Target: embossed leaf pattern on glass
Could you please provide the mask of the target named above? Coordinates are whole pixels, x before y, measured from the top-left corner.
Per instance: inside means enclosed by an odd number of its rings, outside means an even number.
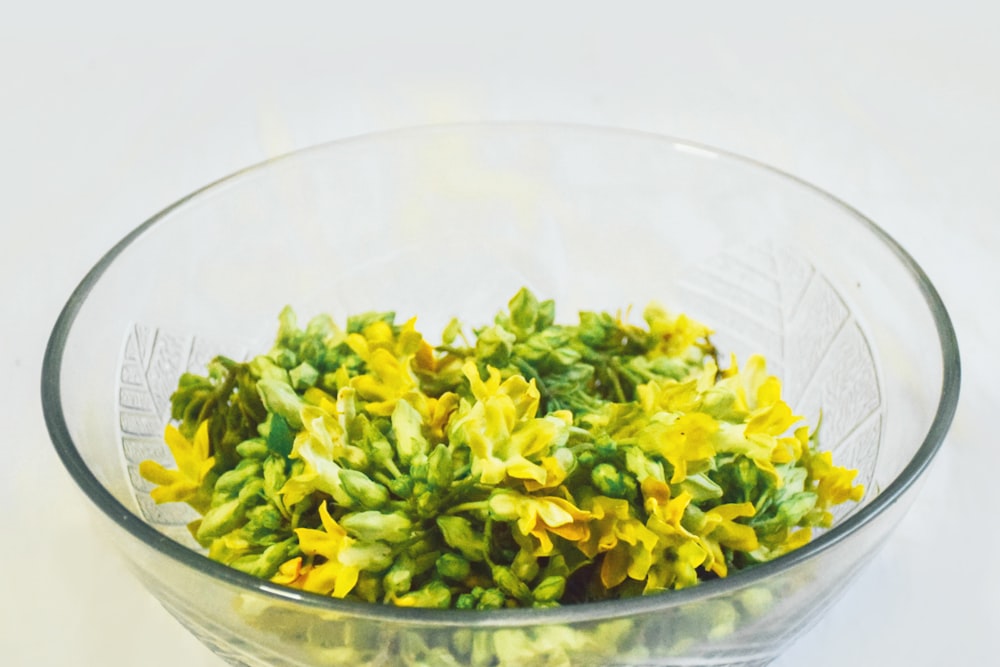
[[[193,509],[182,503],[157,504],[150,495],[153,485],[139,475],[139,464],[145,460],[154,460],[170,470],[177,467],[164,440],[164,429],[170,418],[170,398],[183,372],[204,373],[207,363],[225,348],[216,341],[208,341],[136,323],[127,332],[118,374],[118,423],[122,447],[123,463],[131,485],[136,504],[145,519],[166,534],[183,543],[197,547],[186,528],[187,523],[199,517]]]
[[[742,363],[750,353],[761,353],[768,359],[768,370],[782,379],[784,396],[795,412],[814,426],[822,419],[819,434],[821,450],[832,450],[836,464],[859,470],[857,481],[870,487],[881,440],[884,408],[877,365],[860,323],[855,319],[844,299],[828,280],[806,260],[779,244],[765,244],[726,249],[685,273],[681,288],[685,311],[710,324],[716,332],[714,340],[724,357],[734,351]],[[859,505],[847,504],[832,511],[837,520],[856,510]]]

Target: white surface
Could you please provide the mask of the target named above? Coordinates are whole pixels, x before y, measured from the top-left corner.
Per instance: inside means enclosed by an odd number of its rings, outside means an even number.
[[[858,206],[910,250],[938,287],[955,321],[964,361],[963,396],[953,430],[911,512],[886,548],[817,628],[794,645],[776,666],[989,664],[1000,621],[1000,576],[993,562],[1000,547],[991,495],[1000,458],[993,420],[1000,398],[995,379],[1000,203],[1000,43],[994,35],[1000,16],[994,3],[937,3],[936,8],[836,3],[831,15],[747,2],[740,10],[691,10],[694,4],[582,3],[492,3],[490,9],[428,3],[372,4],[364,11],[345,5],[249,12],[244,4],[219,10],[169,3],[159,17],[134,8],[143,4],[93,2],[42,6],[21,2],[0,21],[0,333],[4,440],[0,479],[0,662],[10,665],[219,665],[132,580],[111,550],[93,536],[86,501],[54,456],[42,420],[38,389],[40,361],[50,328],[67,295],[104,250],[147,216],[206,182],[278,152],[360,132],[437,121],[495,119],[578,121],[662,132],[728,148],[798,174]]]

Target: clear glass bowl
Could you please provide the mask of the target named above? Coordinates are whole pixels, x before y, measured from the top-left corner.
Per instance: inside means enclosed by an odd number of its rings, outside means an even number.
[[[884,541],[906,511],[950,424],[959,390],[959,358],[954,332],[938,295],[916,263],[878,227],[845,203],[787,174],[715,149],[642,133],[559,125],[491,124],[407,129],[334,142],[268,161],[207,186],[146,221],[107,253],[72,294],[54,329],[46,354],[41,386],[48,429],[63,462],[104,519],[100,524],[150,591],[203,642],[234,665],[514,665],[764,665],[821,616]],[[153,505],[136,466],[144,458],[166,459],[161,436],[176,378],[221,351],[237,356],[269,347],[281,306],[291,304],[304,316],[391,308],[404,317],[419,313],[421,328],[433,337],[454,314],[468,322],[485,321],[523,284],[556,302],[564,319],[580,308],[614,310],[654,299],[708,322],[723,353],[763,353],[782,378],[790,405],[813,424],[823,411],[822,443],[840,464],[858,468],[868,490],[863,500],[809,545],[773,562],[686,590],[648,597],[554,608],[475,612],[418,610],[349,602],[285,589],[212,562],[194,549],[182,525],[191,518],[182,507]]]

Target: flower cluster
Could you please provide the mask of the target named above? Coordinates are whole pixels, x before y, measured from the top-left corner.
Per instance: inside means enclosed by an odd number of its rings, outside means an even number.
[[[441,346],[431,347],[410,320],[398,326],[393,313],[369,313],[348,319],[346,330],[322,315],[300,329],[290,308],[282,312],[275,348],[245,363],[217,358],[206,377],[185,376],[171,400],[177,426],[168,426],[166,437],[179,468],[175,472],[148,461],[139,470],[153,483],[156,501],[187,501],[203,515],[190,529],[212,558],[277,583],[320,594],[405,606],[472,609],[551,605],[644,594],[688,586],[775,558],[809,541],[812,527],[830,525],[830,506],[862,498],[852,472],[834,465],[829,454],[816,451],[815,436],[781,397],[781,385],[758,355],[720,371],[706,326],[653,305],[644,312],[645,327],[628,324],[618,315],[583,312],[577,325],[556,325],[553,305],[523,288],[489,326],[476,329],[471,343],[456,321],[448,326]]]

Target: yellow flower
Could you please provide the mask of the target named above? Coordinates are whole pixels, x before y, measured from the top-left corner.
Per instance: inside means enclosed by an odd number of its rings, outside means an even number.
[[[600,574],[601,580],[605,588],[609,589],[622,583],[626,577],[641,581],[645,578],[653,561],[653,550],[659,538],[633,515],[628,501],[595,495],[585,506],[585,510],[592,514],[589,539],[576,544],[589,559],[600,553],[604,553]]]
[[[323,530],[304,528],[295,529],[300,549],[307,558],[297,557],[283,563],[271,580],[276,583],[311,592],[343,598],[354,589],[362,570],[369,566],[379,567],[385,564],[389,549],[384,544],[358,545],[331,516],[325,501],[318,507]]]
[[[364,408],[371,414],[378,416],[387,416],[391,415],[397,401],[407,393],[416,387],[416,382],[412,376],[407,363],[398,359],[385,349],[380,348],[373,351],[367,361],[368,373],[354,377],[350,384],[367,403]]]
[[[671,588],[684,588],[698,583],[697,569],[707,560],[708,553],[695,535],[680,525],[692,497],[685,491],[672,498],[669,486],[653,477],[647,477],[641,484],[644,506],[649,516],[645,525],[659,538],[652,553],[653,562],[649,570],[644,591],[648,593]]]
[[[557,487],[563,483],[568,475],[568,471],[563,467],[556,456],[547,456],[540,459],[540,464],[545,473],[545,479],[537,482],[535,478],[522,479],[526,491],[533,492],[545,489],[552,489]]]
[[[757,549],[753,550],[750,555],[757,560],[762,562],[772,560],[780,556],[784,555],[809,543],[812,538],[812,531],[811,527],[804,527],[794,531],[785,529],[780,540],[772,540],[777,542],[777,546],[770,546],[766,544],[760,544]]]
[[[772,478],[779,487],[782,481],[773,464],[796,460],[801,454],[801,439],[798,430],[793,437],[786,436],[787,431],[803,418],[794,414],[788,404],[781,399],[781,383],[776,377],[767,375],[765,359],[759,355],[751,355],[744,369],[739,370],[734,363],[728,372],[729,376],[719,383],[734,393],[733,414],[742,416],[742,423],[722,422],[714,444],[718,451],[742,454],[751,459],[760,470]]]
[[[428,442],[436,443],[447,442],[447,428],[452,415],[458,408],[460,404],[459,396],[452,392],[446,392],[437,398],[430,396],[418,390],[413,390],[400,397],[399,400],[405,402],[412,407],[419,417],[419,425],[422,433],[426,432]]]
[[[659,305],[651,303],[644,311],[643,316],[649,326],[650,334],[658,340],[655,350],[651,351],[650,356],[682,356],[693,347],[698,346],[700,341],[705,341],[712,332],[708,327],[694,320],[683,314],[674,317],[669,314]]]
[[[703,566],[721,577],[727,576],[728,571],[722,547],[745,551],[753,551],[759,546],[756,534],[750,526],[736,523],[736,518],[751,517],[756,513],[752,503],[747,502],[735,504],[723,504],[707,511],[704,517],[704,523],[699,532],[699,542],[708,554]]]
[[[709,415],[697,412],[679,415],[662,412],[653,417],[647,427],[640,432],[637,440],[639,447],[645,451],[656,453],[664,457],[673,467],[672,483],[678,483],[687,478],[688,463],[707,461],[715,455],[714,436],[720,425]]]
[[[638,386],[636,392],[639,403],[645,413],[652,416],[660,412],[679,413],[693,412],[699,408],[702,399],[699,390],[700,378],[693,377],[681,382],[671,379],[655,380]]]
[[[806,464],[811,478],[817,482],[816,491],[818,498],[818,506],[824,509],[850,500],[860,501],[864,494],[864,485],[854,485],[853,481],[859,471],[833,465],[831,452],[827,451],[811,455]]]
[[[302,583],[304,581],[306,572],[312,569],[312,565],[303,565],[303,558],[300,556],[288,560],[280,565],[277,572],[272,576],[271,581],[278,584],[301,589],[303,588]]]
[[[803,452],[807,450],[809,438],[809,426],[801,426],[795,430],[792,437],[783,437],[778,439],[777,446],[772,453],[772,461],[776,464],[783,464],[798,461],[802,458]]]
[[[482,381],[478,369],[474,361],[470,360],[463,365],[463,372],[468,380],[473,394],[479,403],[486,402],[493,398],[503,397],[509,400],[515,415],[516,419],[531,419],[536,415],[540,402],[540,394],[534,381],[527,381],[523,376],[514,375],[503,381],[500,372],[496,368],[488,367],[488,380]]]
[[[736,394],[737,400],[737,406],[740,411],[747,413],[763,405],[767,405],[774,402],[776,392],[780,396],[780,383],[776,388],[766,372],[766,361],[763,356],[756,354],[750,356],[742,370],[738,365],[735,353],[731,357],[730,367],[723,373],[723,379],[720,383]]]
[[[425,421],[429,431],[431,442],[446,442],[446,428],[453,414],[458,408],[460,403],[458,395],[452,392],[447,392],[437,398],[427,397],[427,410]]]
[[[176,470],[167,470],[157,462],[148,460],[141,462],[139,468],[140,475],[146,480],[159,485],[151,491],[151,497],[158,503],[184,501],[203,514],[210,508],[210,489],[203,488],[205,480],[215,463],[215,458],[209,456],[210,446],[208,431],[208,419],[198,426],[193,440],[189,441],[172,425],[166,426],[164,438],[177,465]]]
[[[390,325],[380,320],[368,325],[362,334],[352,333],[347,338],[347,345],[366,362],[366,373],[352,378],[350,384],[367,403],[364,407],[371,415],[390,417],[398,400],[417,387],[417,380],[410,366],[417,353],[423,349],[423,338],[414,328],[415,318],[404,324],[398,336],[394,336]]]
[[[587,540],[590,534],[589,524],[592,514],[577,508],[571,501],[555,496],[529,496],[511,491],[494,493],[489,500],[489,509],[494,518],[504,521],[516,521],[515,535],[525,539],[533,538],[529,551],[536,556],[547,556],[552,554],[553,546],[550,533],[576,543]]]
[[[337,400],[332,396],[318,387],[310,387],[303,393],[303,400],[307,403],[318,407],[324,410],[330,414],[337,414],[338,410],[337,404]]]
[[[355,447],[349,449],[345,442],[344,428],[340,422],[324,409],[316,406],[306,405],[301,410],[303,428],[294,439],[290,457],[305,462],[302,471],[289,477],[280,491],[287,507],[293,505],[317,490],[332,496],[339,505],[350,506],[353,501],[343,488],[340,479],[341,466],[333,460],[339,455],[349,460],[356,459],[360,450]]]
[[[502,382],[499,370],[489,367],[489,378],[484,382],[480,377],[475,363],[470,361],[463,368],[477,402],[473,404],[463,401],[454,416],[448,430],[453,440],[468,445],[473,455],[472,474],[480,476],[481,483],[494,485],[500,483],[507,477],[534,482],[533,488],[547,487],[560,474],[551,468],[558,463],[550,462],[547,467],[540,462],[566,440],[573,416],[567,411],[557,411],[542,418],[535,418],[540,400],[540,395],[533,380],[529,382],[519,375],[515,375]]]

